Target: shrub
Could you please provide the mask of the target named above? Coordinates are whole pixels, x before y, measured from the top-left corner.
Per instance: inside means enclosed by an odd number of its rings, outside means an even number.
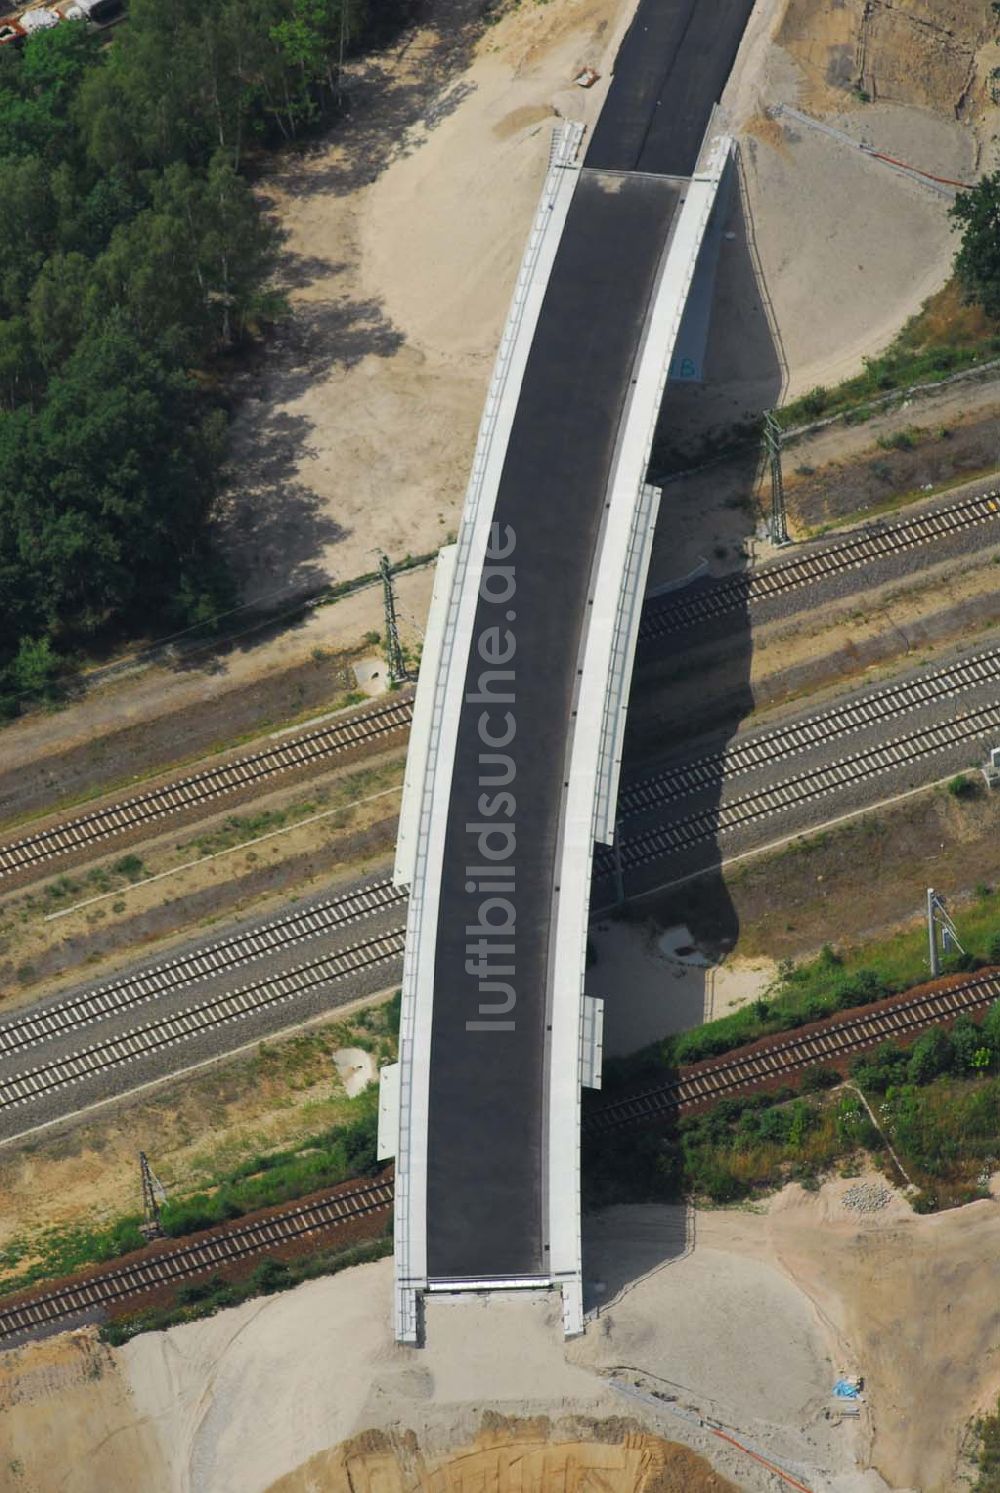
[[[851,1064],[851,1075],[862,1088],[884,1093],[891,1085],[904,1081],[909,1059],[909,1055],[890,1042],[881,1045],[874,1053],[861,1056]]]
[[[274,1259],[266,1259],[255,1267],[249,1278],[254,1291],[263,1294],[271,1294],[284,1289],[289,1284],[290,1276],[289,1266],[285,1262]]]
[[[901,430],[879,438],[876,444],[883,450],[909,450],[915,448],[916,442],[914,434],[908,430]]]
[[[947,786],[949,794],[960,800],[977,796],[977,784],[965,774],[960,773],[950,780]]]
[[[806,416],[814,418],[820,416],[828,406],[829,392],[823,386],[816,386],[800,399],[799,407]]]
[[[841,1075],[830,1068],[816,1067],[806,1070],[802,1077],[801,1088],[804,1093],[819,1092],[834,1087],[841,1082]]]
[[[952,1069],[956,1056],[951,1036],[941,1028],[933,1028],[920,1035],[911,1050],[907,1071],[910,1082],[917,1084],[925,1084]]]

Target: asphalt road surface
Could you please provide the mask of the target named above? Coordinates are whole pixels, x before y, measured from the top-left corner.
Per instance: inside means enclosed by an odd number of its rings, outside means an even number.
[[[460,718],[444,858],[437,939],[431,1049],[427,1193],[427,1274],[439,1280],[540,1275],[547,1273],[544,1204],[544,1115],[549,942],[565,759],[586,599],[620,420],[661,256],[682,196],[673,174],[690,172],[752,7],[750,0],[643,0],[616,62],[611,90],[588,152],[544,300],[502,474],[495,515],[501,536],[513,532],[516,593],[508,609],[481,598],[474,633],[476,641],[498,626],[516,639],[515,700],[491,710],[490,730],[496,733],[508,707],[516,722],[516,737],[503,747],[515,765],[516,831],[513,953],[502,961],[516,994],[510,1029],[468,1029],[480,1015],[479,968],[469,968],[483,897],[467,868],[484,860],[470,826],[484,822],[479,699],[467,703]],[[472,653],[466,693],[477,697],[485,662]]]

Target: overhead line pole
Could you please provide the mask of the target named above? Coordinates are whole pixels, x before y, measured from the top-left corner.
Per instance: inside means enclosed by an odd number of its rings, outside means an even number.
[[[387,555],[381,552],[379,562],[379,571],[383,586],[386,655],[391,683],[399,683],[406,680],[408,676],[398,629],[394,584],[391,565]]]
[[[782,471],[782,431],[773,411],[769,410],[763,414],[763,431],[771,478],[771,513],[770,526],[772,543],[779,547],[790,543],[787,525],[787,520]]]

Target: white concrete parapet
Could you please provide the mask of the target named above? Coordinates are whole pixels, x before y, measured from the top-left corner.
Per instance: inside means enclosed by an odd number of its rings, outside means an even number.
[[[587,630],[583,640],[559,852],[550,965],[550,1036],[547,1068],[548,1168],[548,1229],[551,1276],[563,1286],[564,1325],[569,1334],[583,1331],[580,1213],[580,1069],[570,1056],[581,1052],[592,851],[596,840],[612,836],[621,737],[638,616],[649,552],[651,491],[645,482],[657,420],[670,363],[704,237],[734,142],[724,135],[706,142],[696,175],[690,181],[665,252],[618,439],[604,523],[591,582]]]
[[[395,1157],[399,1130],[399,1062],[383,1066],[379,1071],[379,1102],[376,1159],[387,1160]]]
[[[446,622],[457,557],[457,545],[452,544],[439,550],[421,658],[405,766],[403,790],[397,834],[393,881],[395,887],[407,887],[412,884],[416,862],[420,806],[426,777],[433,723],[434,695],[442,655]]]
[[[604,1001],[600,998],[585,996],[583,1002],[581,1030],[580,1081],[582,1087],[600,1089],[602,1081]]]
[[[614,842],[617,802],[629,693],[654,532],[662,494],[660,489],[643,483],[633,514],[626,562],[612,644],[609,684],[603,720],[595,815],[595,832],[597,840],[610,845]]]

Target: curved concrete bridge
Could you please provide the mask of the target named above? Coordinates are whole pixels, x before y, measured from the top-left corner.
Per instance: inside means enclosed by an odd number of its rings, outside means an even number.
[[[484,410],[458,542],[440,556],[417,693],[397,851],[396,883],[410,886],[399,1065],[383,1074],[381,1150],[396,1155],[396,1333],[401,1342],[418,1342],[421,1292],[560,1286],[566,1333],[582,1331],[579,1146],[580,1086],[600,1082],[601,1003],[583,996],[592,857],[595,842],[611,843],[629,683],[659,492],[645,483],[655,424],[689,294],[732,145],[710,125],[754,0],[643,0],[618,55],[612,87],[581,165],[581,127],[560,125]]]

